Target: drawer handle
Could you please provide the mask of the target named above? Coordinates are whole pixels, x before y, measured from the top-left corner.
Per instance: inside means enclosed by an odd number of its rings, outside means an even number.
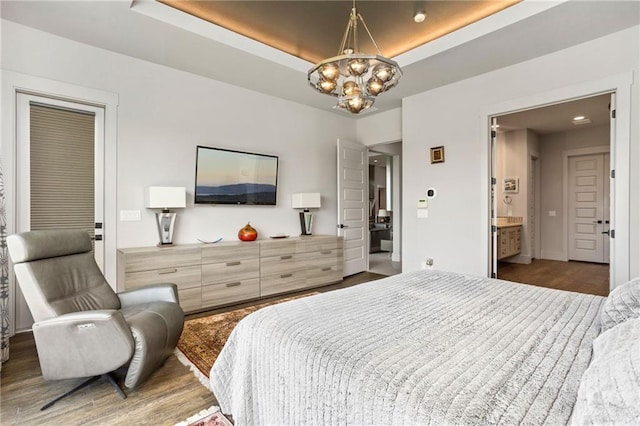
[[[237,266],[241,264],[241,262],[240,261],[237,261],[233,262],[228,262],[227,261],[226,266]]]
[[[287,260],[292,258],[292,256],[290,255],[285,255],[287,256],[282,256],[280,257],[282,261],[283,260]]]
[[[241,282],[234,282],[230,283],[228,283],[227,282],[226,287],[233,287],[240,286],[241,284]]]
[[[177,272],[177,269],[175,268],[171,269],[169,269],[158,271],[158,274],[162,275],[167,274],[172,274]]]
[[[329,271],[333,268],[329,267],[324,267],[326,268],[322,268],[322,271]]]
[[[287,278],[292,277],[292,274],[290,273],[288,274],[284,274],[280,275],[280,278]]]
[[[323,251],[320,253],[324,255],[331,254],[331,251],[329,250],[325,250],[327,251]]]

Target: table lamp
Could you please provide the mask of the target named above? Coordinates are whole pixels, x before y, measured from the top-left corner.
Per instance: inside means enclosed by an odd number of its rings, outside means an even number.
[[[169,246],[173,245],[173,234],[176,217],[176,213],[170,211],[170,209],[181,208],[186,208],[186,191],[184,187],[164,187],[152,186],[147,188],[145,200],[145,207],[152,209],[162,209],[162,211],[156,213],[156,219],[160,242],[158,243],[158,247]]]
[[[292,196],[292,208],[297,209],[304,209],[300,213],[301,235],[312,235],[313,214],[308,209],[321,207],[321,193],[294,193]]]

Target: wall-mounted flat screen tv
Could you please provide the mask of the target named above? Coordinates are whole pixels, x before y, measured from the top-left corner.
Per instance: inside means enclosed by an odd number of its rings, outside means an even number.
[[[248,205],[276,205],[278,161],[278,156],[252,153],[201,146],[197,146],[196,160],[195,199],[195,204],[225,204]]]

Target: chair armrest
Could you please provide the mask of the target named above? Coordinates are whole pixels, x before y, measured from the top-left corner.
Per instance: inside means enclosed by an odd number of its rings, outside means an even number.
[[[134,340],[129,326],[120,312],[116,310],[97,310],[76,312],[67,314],[33,324],[33,332],[43,376],[46,380],[57,380],[62,379],[94,376],[110,372],[126,364],[134,353]]]
[[[177,285],[170,283],[163,283],[146,286],[141,288],[123,292],[118,294],[122,307],[132,306],[137,304],[161,301],[171,302],[179,304]]]

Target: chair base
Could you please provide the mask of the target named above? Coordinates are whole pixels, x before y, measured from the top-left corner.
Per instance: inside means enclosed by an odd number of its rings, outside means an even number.
[[[81,389],[91,384],[102,377],[108,380],[118,393],[122,399],[126,399],[126,395],[117,383],[112,373],[108,373],[100,375],[91,377],[78,385],[69,391],[57,397],[40,408],[40,412],[52,406],[57,402],[66,397],[71,395]]]

